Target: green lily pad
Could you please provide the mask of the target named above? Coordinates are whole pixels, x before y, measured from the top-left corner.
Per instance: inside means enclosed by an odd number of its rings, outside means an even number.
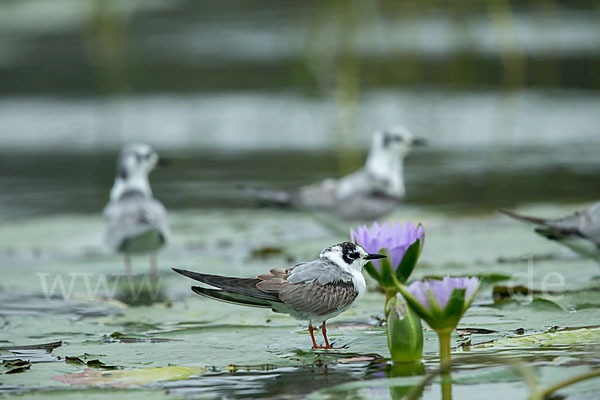
[[[595,327],[593,328],[567,329],[558,331],[519,336],[500,339],[492,342],[481,344],[474,344],[469,347],[473,348],[508,347],[554,346],[577,345],[589,343],[590,344],[600,343],[600,328]]]
[[[27,360],[17,359],[12,360],[6,360],[2,361],[2,367],[6,368],[5,374],[12,374],[21,373],[29,370],[31,366],[31,362]]]
[[[93,369],[87,369],[82,372],[74,374],[55,376],[55,380],[72,385],[105,386],[123,388],[121,387],[140,386],[158,382],[186,379],[194,375],[201,375],[205,373],[207,369],[200,367],[189,367],[169,366],[167,367],[118,370],[106,372]]]

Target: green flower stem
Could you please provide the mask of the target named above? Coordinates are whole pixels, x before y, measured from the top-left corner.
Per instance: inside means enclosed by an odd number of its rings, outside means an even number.
[[[396,296],[397,292],[397,291],[394,286],[394,288],[392,289],[384,288],[385,293],[386,297],[385,305],[386,307],[390,300]]]
[[[442,369],[447,367],[450,364],[451,360],[450,347],[451,331],[445,330],[447,331],[438,331],[439,340],[440,348],[440,366]]]
[[[440,369],[444,370],[450,367],[451,359],[450,348],[451,338],[451,334],[452,330],[446,330],[442,331],[438,331],[439,342],[440,346]],[[442,400],[452,400],[452,386],[451,377],[449,371],[442,374]]]

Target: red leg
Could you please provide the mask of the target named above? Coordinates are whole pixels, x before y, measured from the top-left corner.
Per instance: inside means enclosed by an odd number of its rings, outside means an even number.
[[[317,346],[313,331],[315,329],[309,322],[309,330],[311,337],[313,345],[313,348],[319,348],[321,347]]]
[[[322,334],[324,338],[326,346],[322,348],[329,349],[342,349],[346,348],[346,346],[338,347],[334,347],[330,345],[327,336],[326,325],[325,320],[322,324]]]
[[[326,331],[326,327],[325,320],[322,324],[321,329],[322,327],[322,334],[324,338],[326,346],[326,348],[330,348],[330,345],[327,336]]]

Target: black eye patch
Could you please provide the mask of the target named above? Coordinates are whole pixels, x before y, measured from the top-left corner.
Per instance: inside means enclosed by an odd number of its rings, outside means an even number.
[[[359,258],[360,258],[360,254],[357,252],[353,252],[351,253],[344,253],[343,256],[344,261],[349,264],[352,264],[352,262]]]
[[[395,134],[389,133],[385,132],[387,133],[384,133],[384,147],[388,147],[391,143],[396,142],[402,142],[404,141],[403,137]]]

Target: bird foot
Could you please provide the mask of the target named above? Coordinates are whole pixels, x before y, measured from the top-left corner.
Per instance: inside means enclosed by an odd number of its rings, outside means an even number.
[[[314,349],[348,349],[348,347],[349,346],[345,345],[339,347],[335,347],[331,345],[324,345],[326,346],[320,345],[319,345],[311,347]]]

